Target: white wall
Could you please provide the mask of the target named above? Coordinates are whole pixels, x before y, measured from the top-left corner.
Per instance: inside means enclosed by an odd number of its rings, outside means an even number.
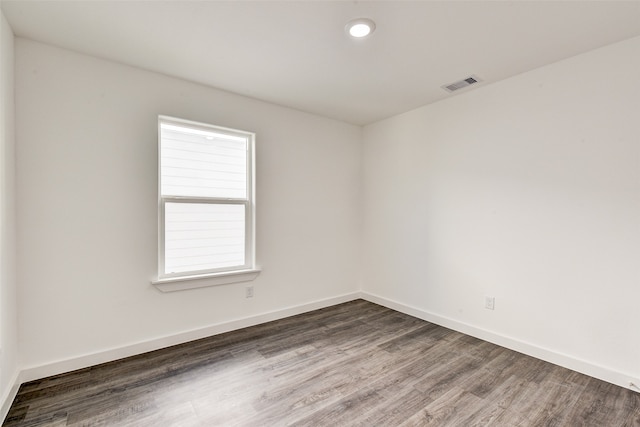
[[[361,128],[172,78],[16,38],[16,104],[19,237],[20,325],[21,356],[26,370],[50,364],[249,317],[351,295],[358,290],[361,139]],[[254,282],[255,298],[245,300],[243,283],[163,294],[149,283],[157,271],[157,115],[168,115],[257,133],[257,260],[264,270]]]
[[[14,119],[14,39],[12,31],[3,14],[0,11],[0,419],[4,419],[4,415],[8,409],[7,402],[12,399],[18,370],[17,311],[15,253],[16,249],[15,232],[16,227],[15,204],[15,142]]]
[[[640,376],[640,341],[638,337],[640,289],[640,57],[640,38],[634,38],[511,78],[368,126],[364,130],[364,291],[377,300],[519,348],[624,385]],[[495,312],[484,309],[484,295],[495,296]]]

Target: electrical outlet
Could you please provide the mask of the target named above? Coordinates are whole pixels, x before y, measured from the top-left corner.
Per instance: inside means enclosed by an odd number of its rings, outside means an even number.
[[[245,297],[248,298],[252,298],[254,294],[254,291],[253,286],[247,286],[245,289]]]
[[[485,308],[490,310],[494,310],[495,308],[495,297],[489,296],[485,296]]]

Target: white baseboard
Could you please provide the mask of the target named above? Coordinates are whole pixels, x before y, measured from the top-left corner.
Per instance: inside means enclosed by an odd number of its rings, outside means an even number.
[[[542,360],[561,366],[586,375],[626,388],[636,392],[640,392],[637,387],[640,383],[638,379],[629,374],[596,364],[507,336],[484,329],[405,304],[366,292],[361,292],[361,298],[386,307],[454,330]],[[636,384],[635,388],[630,383]]]
[[[144,353],[179,344],[268,322],[358,299],[361,297],[359,291],[339,296],[281,309],[252,316],[212,325],[204,328],[184,332],[176,335],[166,336],[122,347],[112,349],[46,364],[23,369],[20,375],[21,382],[27,382],[115,360]]]
[[[11,386],[9,388],[2,397],[0,411],[0,423],[4,421],[14,400],[16,396],[21,383],[20,372],[16,371],[13,376],[10,382]]]
[[[288,317],[346,302],[361,298],[386,307],[493,343],[530,356],[535,357],[634,391],[640,391],[629,385],[632,380],[638,386],[640,380],[621,372],[513,338],[506,336],[408,305],[366,292],[354,292],[348,294],[264,313],[217,324],[207,327],[95,353],[24,369],[15,375],[14,385],[3,399],[1,416],[5,417],[21,383],[43,378],[163,348]]]

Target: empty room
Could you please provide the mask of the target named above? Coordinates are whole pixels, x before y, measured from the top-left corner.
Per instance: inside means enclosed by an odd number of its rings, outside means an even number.
[[[0,418],[4,427],[67,426],[640,426],[640,1],[66,1],[0,0]]]

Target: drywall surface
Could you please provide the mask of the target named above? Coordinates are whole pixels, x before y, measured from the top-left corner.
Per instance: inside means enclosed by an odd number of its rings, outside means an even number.
[[[635,38],[534,70],[368,126],[364,130],[364,218],[363,292],[421,311],[503,336],[636,378],[640,377],[640,341],[638,337],[638,304],[640,293],[640,107],[640,38]],[[485,309],[485,296],[495,297],[495,310]]]
[[[21,358],[26,369],[164,337],[315,302],[358,291],[359,281],[361,128],[187,82],[18,38],[16,42],[16,101],[19,235],[20,319]],[[256,133],[257,177],[257,263],[264,270],[254,282],[254,298],[245,299],[246,282],[163,294],[149,283],[157,275],[157,115],[167,115]]]
[[[14,37],[11,29],[3,14],[0,11],[0,408],[0,421],[4,418],[7,400],[12,399],[12,390],[19,370],[17,331],[17,293],[15,258],[16,250],[15,182],[15,142],[14,119]]]

